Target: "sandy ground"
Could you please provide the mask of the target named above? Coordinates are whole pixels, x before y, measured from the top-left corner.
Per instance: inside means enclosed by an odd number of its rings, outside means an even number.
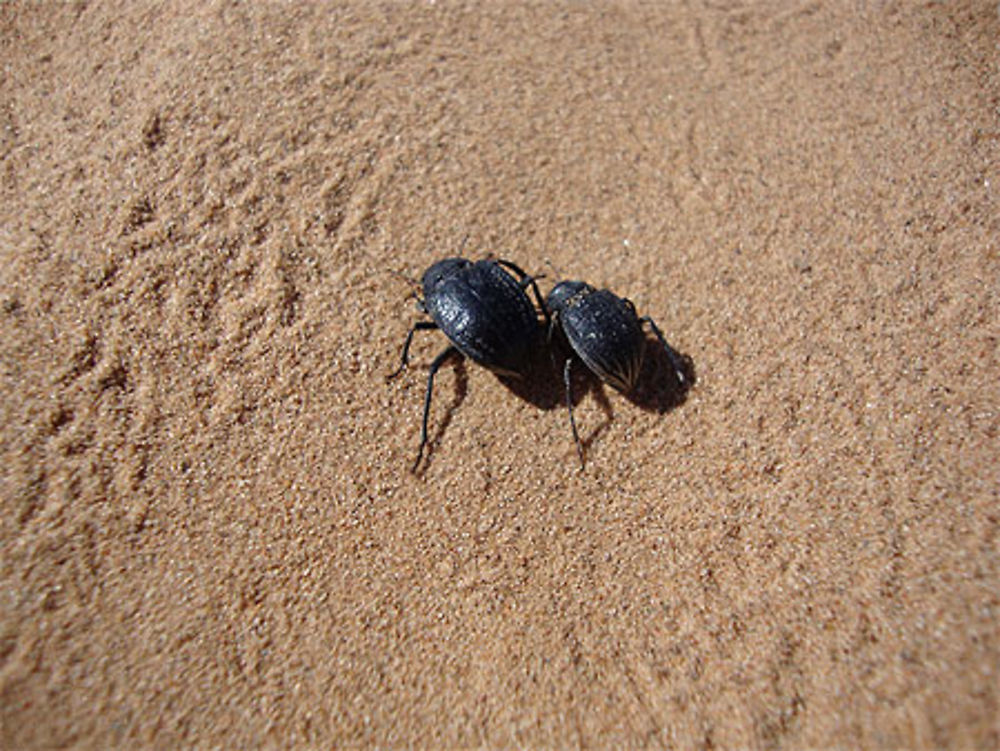
[[[997,748],[1000,743],[1000,415],[999,27],[995,2],[787,2],[528,4],[26,3],[0,6],[0,322],[0,494],[0,747],[236,747],[306,745],[754,748]],[[644,397],[628,399],[581,376],[573,390],[588,466],[580,473],[556,375],[543,358],[526,384],[512,387],[476,365],[448,364],[439,376],[427,462],[413,475],[427,365],[445,343],[440,332],[417,336],[412,369],[387,383],[416,312],[410,282],[436,259],[456,254],[510,258],[545,279],[580,278],[629,296],[691,360],[698,383],[673,406],[647,367]]]

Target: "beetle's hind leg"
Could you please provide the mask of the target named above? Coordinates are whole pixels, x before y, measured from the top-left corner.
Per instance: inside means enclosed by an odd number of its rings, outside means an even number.
[[[545,328],[549,329],[551,325],[551,321],[548,309],[544,302],[536,282],[536,278],[528,274],[516,264],[510,261],[499,259],[495,262],[513,271],[519,278],[519,284],[523,290],[527,285],[531,286],[537,302],[545,320]]]
[[[640,323],[648,323],[657,338],[663,347],[666,354],[672,366],[681,389],[686,389],[688,385],[688,381],[685,372],[683,363],[680,354],[669,345],[662,334],[660,330],[650,316],[644,316],[640,318]]]
[[[449,357],[459,352],[455,346],[449,346],[436,357],[430,366],[426,389],[422,420],[421,439],[416,459],[410,471],[415,473],[422,459],[424,450],[428,440],[427,428],[432,397],[434,377],[441,366]]]
[[[414,333],[418,330],[433,330],[439,328],[435,323],[428,321],[421,321],[414,324],[408,333],[403,347],[400,366],[397,369],[387,376],[387,380],[391,380],[400,374],[408,365],[409,349],[411,345]]]
[[[572,432],[577,449],[582,471],[585,466],[583,446],[578,434],[573,411],[571,383],[571,373],[572,359],[567,357],[564,367],[563,372],[565,388],[565,400],[570,422]]]

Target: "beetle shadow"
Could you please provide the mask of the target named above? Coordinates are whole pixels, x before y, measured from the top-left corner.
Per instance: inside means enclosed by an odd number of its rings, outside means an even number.
[[[573,352],[562,336],[555,336],[548,342],[541,338],[538,346],[533,347],[529,367],[524,378],[497,375],[498,380],[514,395],[539,409],[564,411],[565,420],[566,396],[563,368],[567,359],[572,359],[569,398],[575,409],[588,395],[592,395],[604,416],[603,421],[579,436],[585,457],[591,447],[614,423],[614,410],[605,385]],[[678,352],[685,383],[681,383],[676,375],[673,363],[658,340],[648,336],[642,365],[636,386],[630,394],[622,394],[628,401],[644,410],[664,415],[686,402],[687,393],[698,382],[693,361],[688,355]],[[432,461],[437,448],[468,392],[467,358],[456,353],[449,360],[455,379],[454,395],[430,436],[421,461],[413,473],[421,476]]]
[[[564,379],[564,369],[567,359],[572,360],[569,395],[570,401],[575,409],[591,393],[605,417],[602,422],[580,438],[585,450],[613,423],[614,412],[611,403],[603,389],[601,380],[589,370],[572,351],[562,335],[557,334],[548,342],[541,336],[537,346],[532,349],[532,357],[527,375],[521,378],[498,376],[499,381],[514,395],[540,409],[547,411],[559,410],[563,412],[569,429],[568,418],[565,414],[566,406],[566,391]]]
[[[647,336],[642,365],[637,383],[631,393],[623,395],[629,402],[645,410],[662,415],[671,411],[684,403],[690,390],[697,383],[697,375],[693,360],[690,356],[676,351],[685,382],[681,383],[677,376],[674,364],[659,341],[654,336]]]
[[[683,384],[676,374],[674,362],[657,339],[651,336],[646,340],[643,360],[636,386],[629,394],[622,394],[630,403],[644,410],[664,415],[686,402],[687,394],[697,381],[694,364],[691,357],[674,350],[684,379]],[[591,447],[614,423],[614,410],[608,394],[608,386],[573,353],[563,337],[555,337],[548,347],[549,382],[554,385],[555,402],[552,406],[566,408],[563,368],[567,358],[571,358],[570,401],[575,409],[589,394],[593,397],[604,416],[602,421],[579,436],[584,458],[589,452]],[[583,427],[577,419],[578,431]]]
[[[501,375],[496,377],[515,396],[539,409],[549,411],[557,408],[564,403],[564,393],[562,371],[557,369],[552,349],[545,341],[540,334],[538,340],[532,348],[526,374],[519,378]],[[557,360],[561,364],[563,360]]]
[[[542,341],[532,351],[532,358],[528,374],[521,378],[498,376],[499,380],[516,396],[540,409],[547,410],[565,408],[564,366],[567,359],[572,359],[570,393],[571,402],[575,408],[589,394],[593,394],[602,410],[609,418],[613,417],[613,410],[605,390],[605,383],[585,365],[571,349],[563,336],[556,334],[551,341]],[[673,362],[657,339],[651,335],[646,338],[642,367],[633,392],[623,395],[629,402],[647,411],[664,414],[683,404],[689,391],[697,381],[696,371],[691,357],[677,351],[685,383],[681,383],[676,374]]]

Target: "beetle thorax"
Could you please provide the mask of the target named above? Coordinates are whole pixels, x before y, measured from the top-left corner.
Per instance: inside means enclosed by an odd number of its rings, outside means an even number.
[[[584,282],[578,281],[563,281],[556,285],[549,294],[546,301],[548,308],[557,315],[567,308],[576,305],[595,289]]]

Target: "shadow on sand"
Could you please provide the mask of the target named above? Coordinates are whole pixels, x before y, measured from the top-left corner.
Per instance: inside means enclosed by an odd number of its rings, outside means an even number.
[[[574,355],[562,337],[557,335],[546,347],[540,347],[533,372],[525,379],[500,379],[514,394],[542,409],[565,409],[567,400],[563,369],[568,358],[572,361],[568,399],[575,408],[590,394],[594,398],[604,416],[601,423],[580,435],[580,441],[585,458],[590,447],[613,423],[614,411],[607,393],[607,386]],[[696,382],[694,363],[690,357],[680,354],[684,383],[677,378],[673,364],[660,344],[652,335],[646,341],[641,371],[636,387],[628,394],[622,394],[628,401],[644,410],[663,415],[683,404],[690,389]],[[567,423],[567,434],[571,429]]]
[[[588,394],[592,394],[605,418],[600,424],[580,436],[584,453],[613,424],[614,410],[606,392],[606,385],[574,355],[561,337],[554,337],[552,341],[533,348],[533,353],[528,372],[523,378],[497,376],[498,380],[515,396],[541,410],[565,409],[566,395],[563,372],[567,358],[572,359],[569,399],[575,408]],[[695,367],[690,357],[681,354],[685,383],[681,384],[666,353],[654,337],[648,336],[639,379],[634,390],[623,397],[643,410],[663,415],[683,404],[690,389],[696,382]],[[418,475],[430,464],[436,449],[468,393],[467,359],[457,354],[449,358],[442,370],[452,369],[455,374],[455,388],[453,397],[431,433],[422,460],[415,470]],[[434,386],[437,393],[443,385],[439,374]]]

